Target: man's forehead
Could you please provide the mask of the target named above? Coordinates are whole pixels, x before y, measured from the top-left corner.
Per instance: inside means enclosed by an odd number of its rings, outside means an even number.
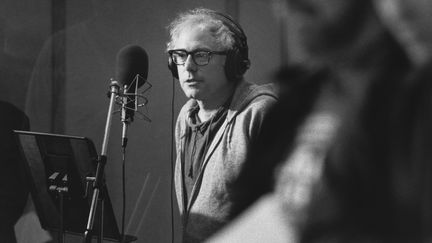
[[[183,30],[179,31],[178,35],[173,39],[173,41],[175,48],[177,48],[192,47],[195,49],[211,49],[216,47],[217,45],[216,38],[207,30],[199,28],[184,28]]]

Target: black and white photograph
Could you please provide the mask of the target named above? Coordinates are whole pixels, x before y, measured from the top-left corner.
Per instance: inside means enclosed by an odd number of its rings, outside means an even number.
[[[425,0],[70,0],[0,0],[0,243],[7,243],[294,243],[432,243],[432,1]]]

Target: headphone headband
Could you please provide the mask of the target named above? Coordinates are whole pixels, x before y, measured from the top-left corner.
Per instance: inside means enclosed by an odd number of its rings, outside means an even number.
[[[239,24],[230,16],[226,14],[219,12],[211,10],[208,12],[217,18],[217,19],[221,20],[224,24],[226,26],[234,33],[235,43],[238,47],[240,49],[247,48],[247,38],[243,30]]]

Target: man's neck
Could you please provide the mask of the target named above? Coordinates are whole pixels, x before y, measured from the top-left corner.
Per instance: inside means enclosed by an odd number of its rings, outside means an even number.
[[[229,92],[227,89],[227,92],[223,92],[224,96],[218,96],[217,99],[203,100],[196,100],[199,106],[198,116],[202,123],[208,120],[224,105],[230,100],[232,96],[235,91],[235,85]]]
[[[204,110],[200,108],[200,110],[198,112],[198,116],[201,122],[204,122],[208,120],[216,113],[217,113],[218,109],[206,110]]]
[[[197,100],[197,102],[199,106],[198,116],[201,122],[204,122],[208,120],[218,112],[222,106],[228,105],[230,105],[226,103],[231,99],[231,95],[221,102],[217,104],[209,105],[205,102],[204,102]]]

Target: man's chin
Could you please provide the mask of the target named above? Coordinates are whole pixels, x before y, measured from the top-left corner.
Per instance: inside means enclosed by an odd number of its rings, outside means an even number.
[[[199,92],[186,92],[186,96],[189,98],[194,99],[200,99],[201,96]]]
[[[189,96],[189,98],[197,100],[201,100],[200,96],[196,95],[192,96]]]

